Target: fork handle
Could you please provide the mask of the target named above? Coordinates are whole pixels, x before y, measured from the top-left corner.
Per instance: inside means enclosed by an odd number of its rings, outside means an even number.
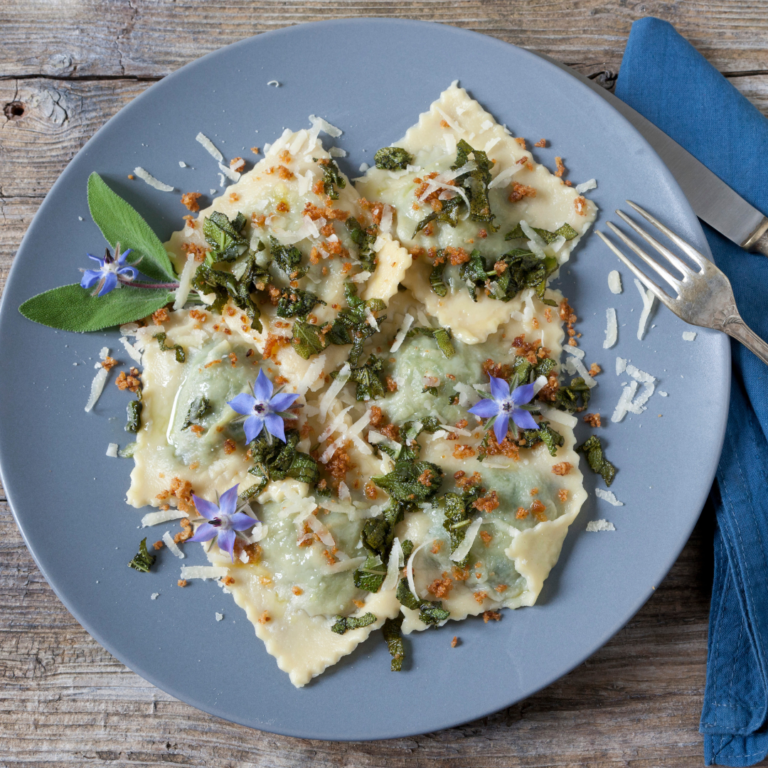
[[[750,329],[744,322],[741,317],[737,315],[738,316],[730,318],[728,323],[722,328],[728,335],[742,343],[746,347],[765,363],[768,364],[768,344]]]

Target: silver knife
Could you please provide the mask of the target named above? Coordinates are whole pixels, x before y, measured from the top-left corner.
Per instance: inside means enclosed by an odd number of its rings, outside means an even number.
[[[691,154],[643,116],[604,88],[575,70],[542,54],[537,54],[578,79],[599,94],[630,122],[649,143],[668,167],[684,192],[697,216],[723,235],[746,250],[761,253],[768,256],[768,218],[751,205]]]

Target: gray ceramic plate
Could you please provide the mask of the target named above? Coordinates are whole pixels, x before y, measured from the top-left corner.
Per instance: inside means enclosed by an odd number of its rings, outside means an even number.
[[[472,620],[409,637],[406,671],[393,675],[380,634],[302,690],[294,689],[229,596],[209,582],[178,590],[179,561],[165,553],[155,574],[145,575],[126,568],[142,534],[136,529],[141,514],[123,504],[132,462],[105,457],[108,442],[124,443],[125,397],[111,383],[92,414],[83,413],[97,351],[105,344],[125,358],[114,333],[75,335],[35,326],[18,315],[17,305],[37,292],[77,280],[88,251],[98,253],[105,246],[86,206],[86,178],[96,170],[143,212],[163,239],[180,223],[179,194],[164,194],[126,176],[137,164],[181,190],[208,191],[217,186],[217,167],[194,138],[202,130],[231,158],[276,138],[284,127],[304,128],[309,114],[319,114],[346,131],[336,143],[350,151],[342,166],[350,175],[379,148],[397,139],[456,77],[499,120],[532,142],[546,136],[552,149],[535,150],[538,159],[553,167],[555,154],[562,155],[575,182],[595,177],[600,185],[591,195],[602,211],[598,225],[627,197],[648,208],[706,253],[708,249],[699,224],[673,178],[644,140],[594,92],[545,60],[491,38],[445,26],[391,20],[359,20],[303,25],[254,37],[205,57],[156,84],[107,123],[68,166],[43,203],[21,246],[6,286],[0,318],[0,455],[5,486],[22,533],[45,577],[80,623],[115,656],[156,686],[209,713],[263,730],[318,739],[380,739],[430,731],[477,718],[521,700],[566,673],[606,642],[648,599],[683,547],[705,501],[720,451],[727,411],[729,361],[726,337],[700,330],[694,343],[682,341],[683,324],[665,310],[658,313],[644,342],[635,339],[641,298],[626,274],[624,295],[610,295],[605,277],[618,263],[594,235],[580,247],[561,285],[578,311],[588,362],[597,361],[605,370],[595,394],[596,409],[609,416],[621,390],[613,365],[617,353],[658,377],[669,397],[654,396],[646,413],[600,431],[620,472],[612,488],[626,506],[615,509],[591,497],[569,534],[560,561],[548,579],[537,607],[506,613],[498,624]],[[614,350],[602,350],[607,305],[618,308],[621,340]],[[588,520],[605,517],[616,523],[615,533],[584,533]],[[185,562],[203,563],[203,552],[197,550]],[[449,645],[455,634],[463,641],[455,650]]]

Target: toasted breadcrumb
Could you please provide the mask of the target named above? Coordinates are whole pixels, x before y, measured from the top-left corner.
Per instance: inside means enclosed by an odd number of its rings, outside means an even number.
[[[458,647],[459,642],[459,638],[455,635],[452,639],[451,643],[451,647],[454,648]]]
[[[594,428],[601,427],[601,417],[599,413],[592,414],[588,414],[584,417],[584,421]]]
[[[198,201],[202,194],[197,192],[190,192],[182,194],[181,203],[190,211],[194,213],[199,211],[199,205]]]
[[[179,579],[177,582],[177,586],[181,587],[185,587],[188,586],[188,581],[184,579]]]
[[[564,462],[559,463],[552,466],[552,473],[559,476],[564,476],[568,474],[572,468],[572,465],[568,462],[564,461]]]
[[[544,148],[547,146],[547,140],[543,138],[533,144],[535,147]]]
[[[482,614],[484,622],[487,624],[490,620],[497,621],[501,620],[501,614],[499,611],[489,610]]]

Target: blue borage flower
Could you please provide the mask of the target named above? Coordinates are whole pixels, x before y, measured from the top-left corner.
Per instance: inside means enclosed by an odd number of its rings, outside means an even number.
[[[120,244],[116,243],[114,258],[107,247],[104,259],[88,254],[88,257],[99,264],[99,268],[95,270],[81,270],[84,274],[80,284],[82,288],[89,289],[96,286],[92,296],[103,296],[116,288],[122,277],[125,282],[134,281],[139,274],[133,265],[127,264],[126,259],[133,249],[129,249],[122,253],[120,251]]]
[[[507,380],[489,375],[491,394],[491,399],[483,399],[470,409],[469,412],[483,419],[493,419],[494,432],[498,443],[502,443],[506,436],[511,418],[516,432],[516,428],[527,429],[538,429],[538,425],[526,408],[520,407],[529,404],[534,395],[534,383],[514,387],[512,390]]]
[[[267,433],[277,438],[282,442],[286,442],[284,426],[285,412],[300,395],[283,393],[273,395],[273,384],[261,369],[253,388],[254,396],[244,393],[235,397],[232,401],[228,401],[228,405],[236,412],[247,417],[244,424],[246,443],[250,443],[266,428]]]
[[[238,484],[221,495],[218,505],[192,494],[198,512],[209,521],[200,525],[189,541],[196,542],[205,542],[217,537],[217,543],[221,551],[228,553],[234,563],[234,545],[236,537],[236,532],[243,531],[253,526],[257,521],[244,513],[236,511],[238,496]]]

